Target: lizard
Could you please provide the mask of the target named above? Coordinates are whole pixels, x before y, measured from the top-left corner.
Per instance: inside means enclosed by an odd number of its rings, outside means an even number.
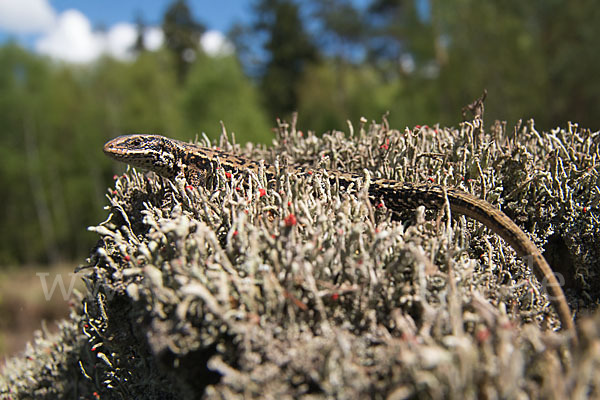
[[[488,202],[459,189],[430,183],[406,183],[388,179],[373,179],[368,188],[369,199],[374,202],[381,201],[394,212],[421,206],[431,209],[441,208],[448,201],[451,212],[475,219],[496,233],[512,247],[518,255],[530,257],[535,275],[547,288],[551,302],[558,314],[562,329],[569,333],[573,342],[577,340],[572,314],[561,286],[549,265],[538,248],[521,229],[502,211]],[[261,163],[236,154],[214,148],[188,143],[158,135],[143,134],[122,135],[109,141],[104,146],[104,153],[112,158],[138,168],[149,170],[165,178],[172,180],[182,173],[188,182],[197,186],[202,184],[217,162],[228,173],[241,173],[250,170],[258,173]],[[335,171],[326,171],[332,183],[339,182],[340,187],[345,188],[363,178],[360,174]],[[274,179],[276,175],[275,166],[264,163],[263,167],[268,179]],[[292,166],[291,173],[304,177],[310,171],[301,166]]]

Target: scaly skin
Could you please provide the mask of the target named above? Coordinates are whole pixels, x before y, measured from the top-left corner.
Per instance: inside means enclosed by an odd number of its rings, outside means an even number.
[[[428,208],[441,208],[447,196],[451,211],[477,220],[499,235],[514,248],[518,255],[531,257],[534,272],[540,281],[548,288],[550,299],[558,314],[563,328],[569,332],[573,341],[577,339],[571,312],[561,287],[552,270],[539,250],[522,230],[503,212],[486,201],[458,189],[438,185],[405,183],[384,179],[376,179],[369,185],[369,198],[375,202],[383,200],[390,209],[397,211],[414,208],[422,205]],[[260,163],[232,153],[188,143],[156,135],[135,134],[118,137],[106,143],[103,151],[112,158],[139,168],[150,170],[168,179],[173,179],[181,172],[191,184],[200,185],[217,160],[226,172],[241,173],[249,170],[258,171]],[[362,178],[360,175],[335,171],[328,171],[331,180],[345,187]],[[269,178],[274,177],[276,172],[273,166],[264,164],[265,172]],[[293,173],[302,176],[308,172],[303,166],[290,169]]]

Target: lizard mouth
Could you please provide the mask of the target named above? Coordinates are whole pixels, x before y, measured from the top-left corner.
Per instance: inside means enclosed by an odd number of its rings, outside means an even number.
[[[103,151],[104,153],[110,156],[114,153],[116,149],[115,148],[113,145],[113,141],[112,140],[104,144]]]
[[[137,150],[137,146],[141,144],[141,140],[136,138],[132,135],[123,135],[115,138],[105,143],[103,149],[104,153],[113,158],[120,160],[129,153]],[[132,140],[140,142],[131,143]]]
[[[118,160],[118,155],[122,153],[114,142],[114,140],[111,140],[105,144],[103,148],[103,152],[110,157]]]

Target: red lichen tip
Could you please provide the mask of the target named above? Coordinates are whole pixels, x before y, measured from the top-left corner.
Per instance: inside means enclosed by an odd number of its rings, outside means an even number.
[[[284,222],[287,227],[289,227],[293,226],[297,224],[297,219],[294,214],[289,214],[286,218],[285,216]]]

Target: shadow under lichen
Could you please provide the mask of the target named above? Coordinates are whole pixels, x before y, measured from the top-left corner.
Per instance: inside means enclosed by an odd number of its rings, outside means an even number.
[[[218,147],[281,166],[275,181],[259,171],[229,175],[217,169],[209,186],[195,188],[132,170],[117,179],[109,194],[110,214],[106,222],[92,229],[101,237],[86,267],[88,292],[59,336],[36,342],[27,352],[37,361],[10,360],[1,382],[3,396],[53,398],[41,389],[44,367],[56,372],[43,379],[57,397],[166,399],[193,398],[336,397],[341,398],[490,397],[599,395],[600,355],[589,350],[599,346],[600,315],[580,324],[581,344],[569,352],[564,338],[552,331],[559,323],[540,284],[509,246],[482,225],[464,218],[448,218],[443,211],[418,209],[398,215],[368,201],[365,184],[341,189],[324,177],[322,169],[351,171],[361,174],[409,182],[434,182],[466,190],[499,206],[550,253],[555,245],[568,254],[570,266],[554,267],[573,284],[566,289],[572,305],[591,311],[598,300],[600,171],[598,163],[600,135],[571,124],[565,129],[538,133],[532,121],[509,132],[496,123],[486,132],[468,121],[459,128],[423,127],[401,131],[389,129],[385,120],[380,124],[362,125],[351,136],[336,131],[319,137],[282,123],[272,147],[240,147],[222,138]],[[315,173],[298,179],[283,166],[298,163],[314,169]]]

